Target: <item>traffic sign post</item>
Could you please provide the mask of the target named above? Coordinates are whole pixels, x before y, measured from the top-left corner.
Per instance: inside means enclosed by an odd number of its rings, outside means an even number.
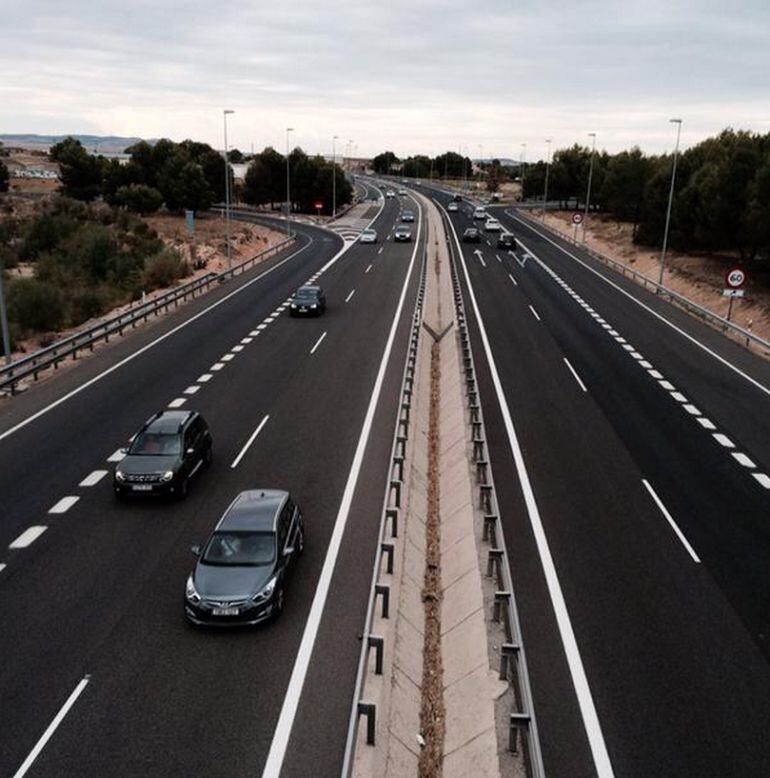
[[[574,212],[572,216],[572,222],[574,226],[574,240],[577,241],[577,233],[578,227],[583,221],[583,214],[578,212]]]
[[[729,301],[727,317],[727,321],[731,320],[733,304],[735,297],[744,297],[744,292],[743,287],[747,279],[746,271],[737,265],[736,267],[729,268],[725,275],[725,288],[722,295],[729,297]]]
[[[323,207],[323,202],[321,201],[314,201],[314,206],[317,212],[317,216],[320,217],[321,211]]]

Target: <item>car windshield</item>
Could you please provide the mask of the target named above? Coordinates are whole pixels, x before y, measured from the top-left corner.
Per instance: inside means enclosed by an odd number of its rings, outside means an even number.
[[[317,290],[306,288],[299,288],[295,293],[294,297],[298,299],[315,299],[318,293]]]
[[[230,565],[237,566],[260,566],[267,565],[273,562],[275,558],[276,539],[273,532],[221,531],[214,533],[208,541],[201,557],[201,561],[205,564],[224,566]]]
[[[371,230],[367,229],[363,231],[363,235],[366,236],[373,236],[376,234],[374,230]]]
[[[160,456],[177,455],[181,453],[182,449],[182,445],[181,436],[176,433],[160,433],[148,431],[140,434],[136,437],[129,450],[129,454],[134,455],[155,455]]]

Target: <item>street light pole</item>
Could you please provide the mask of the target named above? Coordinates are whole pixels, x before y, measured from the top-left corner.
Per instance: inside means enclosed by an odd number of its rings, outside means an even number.
[[[547,153],[543,201],[543,222],[545,222],[545,218],[547,205],[550,161],[551,153],[551,138],[546,139],[547,147]]]
[[[333,200],[332,219],[336,218],[336,141],[339,137],[335,134],[333,137],[333,162],[332,166],[333,188]]]
[[[224,149],[225,171],[225,181],[226,187],[225,191],[226,199],[226,208],[225,212],[226,228],[226,253],[228,269],[230,268],[232,263],[231,256],[230,227],[230,174],[228,152],[227,129],[227,115],[235,112],[230,109],[223,109],[224,135]]]
[[[291,209],[290,186],[290,163],[289,140],[289,134],[293,132],[293,128],[286,128],[286,194],[287,216],[287,235],[291,236]]]
[[[349,168],[352,174],[353,169],[354,151],[354,140],[350,138],[349,142],[350,146],[349,159]]]
[[[585,244],[586,238],[586,231],[588,214],[589,210],[593,168],[595,152],[596,137],[596,133],[590,133],[587,135],[593,139],[591,159],[590,160],[586,199],[584,215],[582,226],[583,226],[582,237],[582,243]]]
[[[671,182],[663,240],[660,263],[659,284],[663,285],[663,278],[668,237],[675,183],[678,151],[682,120],[681,118],[670,119],[670,123],[677,123],[677,134],[673,161]]]
[[[10,342],[8,322],[3,287],[4,263],[0,258],[0,329],[2,329],[2,335],[4,355],[6,364],[11,364],[11,359]]]
[[[524,183],[525,181],[524,168],[526,156],[526,142],[521,144],[520,159],[520,173],[521,195],[521,200],[523,203],[524,197]]]

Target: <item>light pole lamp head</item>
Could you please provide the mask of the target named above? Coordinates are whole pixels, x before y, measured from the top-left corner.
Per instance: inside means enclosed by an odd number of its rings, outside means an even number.
[[[232,109],[224,109],[223,112],[224,115],[233,114],[236,112]]]
[[[670,123],[676,123],[681,125],[682,121],[682,119],[680,118],[672,118],[668,121],[670,121]]]

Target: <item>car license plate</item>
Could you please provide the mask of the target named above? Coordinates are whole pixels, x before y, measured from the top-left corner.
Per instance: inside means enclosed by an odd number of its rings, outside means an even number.
[[[239,615],[239,608],[231,607],[227,607],[223,608],[213,608],[212,612],[214,616],[235,616]]]
[[[143,485],[133,485],[132,488],[133,491],[151,491],[153,486],[149,485],[141,484]]]
[[[304,312],[308,309],[304,306],[301,306],[299,310],[302,312]]]

